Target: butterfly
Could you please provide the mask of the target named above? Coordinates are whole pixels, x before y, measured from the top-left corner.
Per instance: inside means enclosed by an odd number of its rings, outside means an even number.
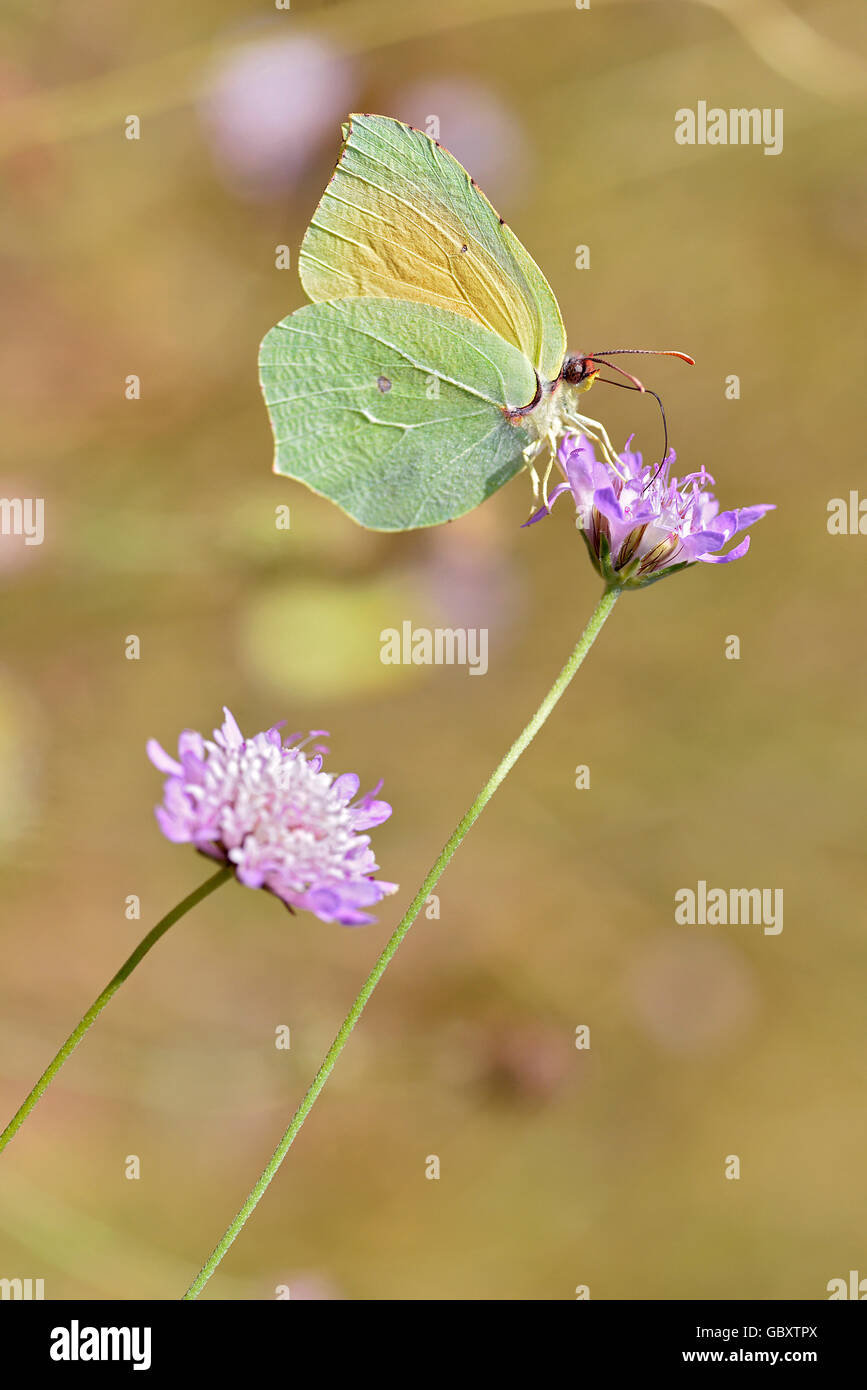
[[[597,443],[614,467],[618,461],[604,428],[578,411],[579,398],[599,373],[599,355],[567,354],[563,321],[555,296],[536,263],[459,162],[429,135],[390,117],[356,113],[344,124],[341,154],[301,245],[298,262],[301,285],[312,302],[287,316],[266,335],[260,350],[260,379],[275,438],[274,471],[302,482],[370,529],[399,531],[445,523],[471,510],[528,465],[538,490],[537,460],[553,460],[558,438],[567,427],[578,430]]]

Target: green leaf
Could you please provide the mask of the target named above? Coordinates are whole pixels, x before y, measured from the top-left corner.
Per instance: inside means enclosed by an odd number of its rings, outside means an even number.
[[[537,374],[520,351],[470,320],[428,305],[375,298],[357,298],[307,305],[278,324],[264,339],[260,353],[260,377],[275,437],[275,471],[302,482],[372,530],[397,531],[443,523],[472,510],[523,468],[528,435],[521,422],[511,422],[506,412],[529,404],[537,393]]]

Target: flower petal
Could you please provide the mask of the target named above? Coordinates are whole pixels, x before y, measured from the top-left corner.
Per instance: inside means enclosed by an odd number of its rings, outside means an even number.
[[[368,800],[364,799],[354,813],[354,825],[357,830],[364,830],[380,824],[389,819],[393,812],[392,806],[384,800]]]
[[[227,707],[223,707],[224,721],[219,732],[226,747],[240,747],[244,741],[241,731],[234,717]],[[215,730],[215,740],[217,735]]]
[[[181,765],[165,751],[156,739],[151,738],[146,743],[146,753],[150,761],[159,771],[176,776],[182,775],[183,769]]]
[[[706,563],[726,563],[740,558],[747,553],[750,546],[751,538],[748,534],[741,542],[726,554],[706,554],[698,557],[699,561]]]
[[[346,773],[337,777],[332,784],[332,789],[339,798],[346,801],[350,801],[357,795],[360,784],[360,778],[355,773]]]
[[[565,492],[570,491],[570,485],[564,482],[557,485],[553,491],[548,494],[548,506],[543,505],[522,524],[522,528],[533,524],[544,517],[549,516],[556,500]]]

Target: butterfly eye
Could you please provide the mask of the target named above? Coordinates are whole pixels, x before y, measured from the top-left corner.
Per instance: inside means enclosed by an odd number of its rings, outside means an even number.
[[[561,375],[563,380],[569,385],[577,385],[586,380],[589,375],[597,370],[591,359],[579,354],[571,354],[564,359]]]

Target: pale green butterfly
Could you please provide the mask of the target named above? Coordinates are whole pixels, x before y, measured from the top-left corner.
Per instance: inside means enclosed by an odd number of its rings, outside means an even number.
[[[344,142],[338,162],[302,243],[299,260],[300,283],[313,302],[288,316],[266,335],[260,350],[260,378],[276,439],[274,470],[302,482],[370,529],[397,531],[447,522],[471,510],[544,452],[551,460],[560,432],[570,427],[595,440],[614,467],[618,461],[603,426],[578,413],[577,397],[596,377],[598,356],[566,355],[565,331],[556,298],[540,270],[461,165],[431,137],[392,118],[354,114],[343,128]]]

